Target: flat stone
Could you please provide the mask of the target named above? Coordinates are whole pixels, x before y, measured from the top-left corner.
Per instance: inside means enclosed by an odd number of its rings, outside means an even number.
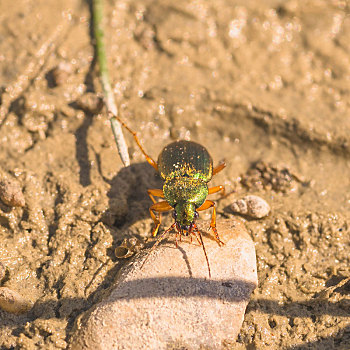
[[[211,268],[211,278],[208,277],[208,268],[202,248],[195,238],[191,244],[187,237],[175,247],[175,235],[171,234],[168,240],[160,244],[151,254],[141,269],[146,254],[141,254],[122,270],[115,287],[109,296],[81,318],[72,337],[70,349],[155,349],[159,350],[183,347],[187,349],[197,349],[201,346],[216,349],[226,341],[234,341],[239,333],[244,317],[245,310],[250,298],[251,292],[257,287],[257,275],[255,249],[254,244],[241,221],[235,219],[218,221],[217,228],[221,239],[225,244],[221,248],[206,229],[210,223],[201,224],[204,242]]]
[[[17,314],[22,314],[28,312],[33,306],[33,302],[26,297],[11,289],[6,287],[0,287],[0,309],[4,310],[10,313]]]

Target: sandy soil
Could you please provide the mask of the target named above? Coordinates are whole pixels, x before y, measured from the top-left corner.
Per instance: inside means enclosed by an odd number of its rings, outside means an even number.
[[[350,210],[350,15],[349,2],[340,0],[270,1],[175,1],[120,0],[106,3],[107,42],[112,83],[121,115],[138,132],[147,151],[155,158],[166,144],[178,138],[190,139],[206,145],[216,163],[225,158],[228,167],[213,179],[213,185],[225,184],[230,195],[218,201],[219,219],[233,217],[227,206],[234,200],[248,193],[259,195],[269,202],[273,211],[265,220],[245,220],[257,247],[259,286],[252,297],[239,339],[222,345],[229,349],[350,349],[350,284],[343,281],[350,276],[349,252]],[[122,168],[104,110],[98,114],[101,88],[94,59],[93,41],[90,31],[90,1],[2,0],[0,7],[0,177],[18,180],[26,205],[12,208],[0,202],[0,261],[7,269],[1,283],[35,302],[34,309],[23,315],[15,315],[0,311],[0,344],[2,349],[66,349],[76,319],[104,296],[124,261],[116,260],[113,250],[122,239],[135,236],[143,240],[150,236],[152,222],[148,213],[147,188],[160,188],[161,184],[130,136],[126,135],[132,160],[131,167]]]

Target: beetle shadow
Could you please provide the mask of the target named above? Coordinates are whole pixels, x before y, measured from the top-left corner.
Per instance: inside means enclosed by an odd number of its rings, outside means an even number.
[[[103,223],[115,231],[120,233],[118,237],[114,237],[114,243],[123,238],[130,236],[140,236],[151,236],[151,228],[147,225],[149,232],[145,233],[140,232],[143,228],[138,227],[137,230],[131,228],[136,222],[146,219],[150,219],[149,207],[153,204],[146,190],[157,188],[162,189],[163,183],[160,177],[150,165],[146,162],[135,163],[120,170],[116,176],[109,180],[105,178],[103,180],[110,184],[110,188],[107,194],[108,198],[108,208],[101,219]],[[103,175],[100,169],[101,162],[97,154],[97,162],[101,176]],[[136,230],[138,234],[134,235]]]

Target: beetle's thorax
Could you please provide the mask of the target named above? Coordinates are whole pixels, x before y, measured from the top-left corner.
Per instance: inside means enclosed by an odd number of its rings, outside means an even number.
[[[172,207],[174,207],[176,214],[176,221],[183,227],[191,225],[194,221],[196,209],[203,204],[208,194],[208,188],[206,183],[200,179],[195,179],[188,177],[177,177],[169,180],[165,182],[163,187],[164,197]]]
[[[165,198],[171,206],[175,207],[176,204],[187,202],[193,203],[195,206],[197,208],[203,204],[205,200],[208,195],[208,189],[207,185],[203,180],[199,179],[195,179],[188,177],[179,177],[168,180],[164,183],[163,190]]]

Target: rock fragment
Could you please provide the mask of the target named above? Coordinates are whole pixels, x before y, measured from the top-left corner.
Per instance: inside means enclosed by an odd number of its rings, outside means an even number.
[[[30,300],[22,296],[22,295],[15,291],[9,288],[5,287],[0,287],[0,308],[10,313],[16,314],[20,314],[28,312],[33,306],[33,302]]]
[[[172,234],[167,241],[160,244],[149,256],[142,268],[141,267],[145,259],[145,254],[140,254],[121,271],[116,285],[108,297],[82,317],[72,338],[70,349],[134,349],[155,349],[159,350],[179,347],[189,349],[210,348],[219,349],[225,341],[234,341],[240,330],[246,307],[252,291],[257,285],[256,257],[254,244],[241,221],[235,220],[225,220],[217,223],[217,227],[220,237],[226,244],[220,248],[212,235],[203,230],[203,238],[211,268],[212,278],[208,279],[208,270],[202,247],[198,245],[196,238],[192,243],[184,238],[178,244],[178,248],[174,245],[175,238]],[[205,228],[210,225],[206,221]]]
[[[258,196],[253,195],[249,195],[233,202],[230,206],[230,208],[233,212],[246,215],[250,217],[259,219],[264,217],[268,215],[270,211],[270,207],[268,203],[262,198]]]
[[[59,65],[52,69],[49,73],[49,77],[51,82],[51,86],[54,87],[60,86],[67,83],[68,80],[73,71],[73,68],[71,64],[67,62],[60,62]]]
[[[12,179],[7,179],[5,178],[0,180],[0,199],[1,199],[3,203],[11,207],[22,207],[25,205],[25,201],[23,193],[21,188],[19,184],[16,180]]]
[[[88,113],[93,114],[98,114],[102,109],[104,105],[103,100],[100,96],[98,96],[94,93],[85,93],[85,94],[79,97],[76,102],[77,106],[82,110]]]

